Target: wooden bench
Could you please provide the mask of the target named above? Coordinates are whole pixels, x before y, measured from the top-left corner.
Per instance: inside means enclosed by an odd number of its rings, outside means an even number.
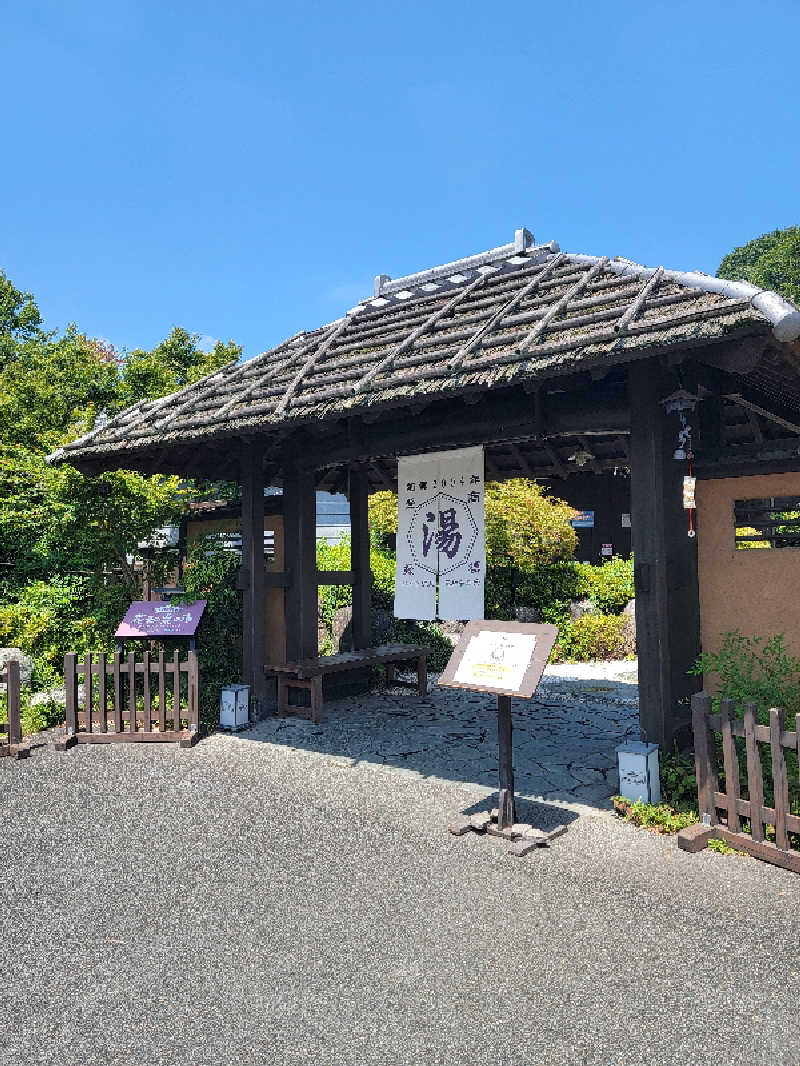
[[[322,656],[266,667],[277,674],[277,702],[279,714],[303,712],[305,708],[290,705],[288,701],[289,690],[293,688],[310,691],[311,701],[311,720],[316,723],[323,721],[323,699],[322,680],[324,675],[376,665],[385,665],[387,684],[416,689],[420,697],[427,695],[427,657],[429,649],[423,646],[396,644],[388,644],[377,647],[327,656]],[[416,661],[417,681],[402,681],[395,677],[395,663]]]

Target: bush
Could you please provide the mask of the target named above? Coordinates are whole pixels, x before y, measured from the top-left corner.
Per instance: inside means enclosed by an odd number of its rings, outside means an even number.
[[[717,652],[703,652],[688,673],[695,676],[703,675],[717,678],[718,693],[714,701],[717,708],[720,699],[732,699],[739,711],[746,702],[757,702],[764,716],[768,707],[781,707],[792,715],[800,711],[800,658],[790,656],[785,648],[783,633],[767,637],[747,637],[737,629],[723,634],[721,646]]]
[[[626,820],[638,827],[642,827],[661,834],[673,834],[694,824],[697,820],[696,811],[676,812],[669,804],[663,803],[657,806],[638,801],[633,802],[623,796],[616,796],[611,798],[616,812]]]
[[[393,619],[389,638],[393,642],[425,645],[431,650],[427,661],[428,669],[435,673],[443,670],[453,652],[453,646],[435,622]]]
[[[89,651],[114,652],[114,632],[128,605],[127,591],[121,583],[113,582],[103,586],[88,575],[68,575],[53,578],[49,582],[38,580],[29,582],[20,592],[17,601],[0,606],[0,643],[20,648],[34,660],[33,688],[58,684],[63,673],[64,654],[72,650],[80,656]]]
[[[589,563],[576,564],[579,574],[580,594],[588,596],[602,614],[619,614],[635,594],[633,568],[633,556],[629,559],[615,556],[599,566]]]
[[[614,616],[587,614],[572,622],[563,625],[560,629],[553,655],[554,661],[591,661],[620,659],[628,656],[626,636],[626,619],[621,616]]]

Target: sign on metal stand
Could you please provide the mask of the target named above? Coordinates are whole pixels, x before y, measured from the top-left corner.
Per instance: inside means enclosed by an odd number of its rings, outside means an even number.
[[[499,621],[471,620],[467,625],[439,681],[442,686],[497,695],[499,774],[498,808],[496,814],[480,814],[463,818],[449,827],[456,836],[471,830],[483,830],[516,842],[512,850],[517,854],[524,854],[533,847],[546,843],[564,829],[546,833],[529,825],[516,822],[513,767],[512,702],[513,697],[528,699],[533,697],[558,635],[555,625]]]

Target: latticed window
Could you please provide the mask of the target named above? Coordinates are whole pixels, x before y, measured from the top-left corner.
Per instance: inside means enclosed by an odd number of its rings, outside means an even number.
[[[800,495],[792,496],[755,498],[734,501],[735,548],[741,549],[800,548]]]

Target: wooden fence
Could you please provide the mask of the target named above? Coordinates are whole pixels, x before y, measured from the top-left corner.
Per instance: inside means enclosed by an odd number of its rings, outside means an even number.
[[[177,649],[172,658],[167,660],[162,650],[156,657],[145,651],[138,660],[135,652],[125,656],[87,655],[80,660],[73,652],[65,655],[64,670],[66,693],[66,735],[55,747],[63,751],[78,743],[137,742],[176,742],[182,747],[190,747],[197,741],[199,734],[199,671],[196,651],[189,651],[187,660],[181,661]]]
[[[692,697],[692,710],[699,809],[703,822],[679,833],[679,846],[688,851],[702,850],[711,838],[722,839],[733,847],[800,874],[800,850],[792,845],[789,834],[800,834],[800,816],[790,813],[789,780],[784,748],[797,752],[800,766],[800,714],[795,715],[794,730],[785,729],[782,709],[770,708],[768,725],[758,724],[758,706],[754,703],[745,703],[743,720],[736,718],[733,700],[722,700],[718,714],[712,714],[711,697],[702,692]],[[764,806],[764,784],[760,744],[768,744],[775,807]],[[747,799],[740,794],[740,766],[736,737],[743,738],[746,763]],[[721,792],[717,775],[717,752],[716,733],[720,733],[726,792]],[[767,825],[774,828],[774,841],[768,840]],[[749,832],[743,832],[742,819],[749,819]],[[725,825],[720,820],[720,811],[724,813]]]
[[[6,736],[5,742],[0,738],[0,756],[9,756],[16,759],[27,757],[30,753],[30,747],[22,741],[20,709],[20,672],[18,660],[11,659],[6,662],[5,668],[0,674],[0,683],[6,684],[7,708],[7,723],[0,723],[0,736]]]

